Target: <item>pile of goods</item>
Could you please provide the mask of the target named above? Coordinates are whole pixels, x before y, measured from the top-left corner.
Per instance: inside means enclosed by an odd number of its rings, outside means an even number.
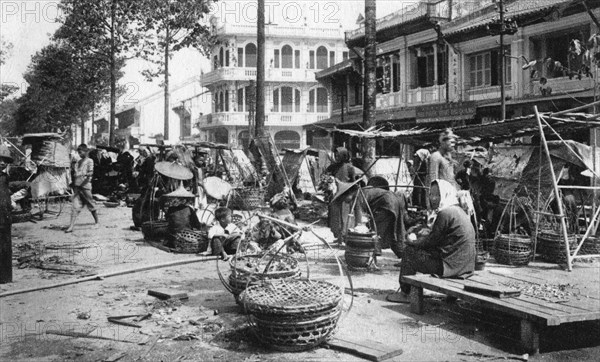
[[[231,272],[227,281],[221,279],[225,287],[233,294],[236,301],[239,305],[239,296],[249,285],[255,285],[263,280],[287,279],[299,277],[301,274],[297,260],[291,256],[266,254],[268,255],[256,254],[251,255],[235,256],[230,260]]]
[[[566,251],[564,237],[563,233],[550,230],[545,230],[538,233],[537,244],[536,250],[540,255],[543,260],[553,263],[566,263]],[[568,234],[567,238],[571,255],[572,255],[577,247],[577,236],[574,234]]]
[[[345,239],[346,246],[345,255],[345,259],[348,267],[356,269],[365,268],[369,268],[374,262],[375,244],[377,241],[376,233],[363,226],[358,226],[353,229],[349,229]]]
[[[327,218],[328,212],[328,205],[320,202],[311,202],[301,201],[294,212],[294,216],[298,219],[308,222],[312,222]]]
[[[497,263],[516,266],[524,266],[528,265],[533,255],[533,244],[530,237],[526,235],[514,234],[499,234],[494,240],[494,246],[493,255]]]
[[[257,187],[245,187],[233,188],[232,195],[229,207],[233,209],[244,210],[254,210],[265,206],[266,189],[256,186]]]
[[[571,298],[580,299],[583,297],[579,292],[580,288],[575,285],[568,284],[555,284],[547,283],[541,284],[522,281],[510,281],[508,282],[501,282],[502,285],[520,290],[522,294],[549,302],[560,303],[568,302]]]
[[[294,279],[290,280],[273,280],[249,287],[239,296],[249,316],[250,321],[260,341],[273,348],[284,351],[301,351],[311,349],[325,342],[335,329],[342,311],[342,304],[343,288],[324,281],[317,281]]]

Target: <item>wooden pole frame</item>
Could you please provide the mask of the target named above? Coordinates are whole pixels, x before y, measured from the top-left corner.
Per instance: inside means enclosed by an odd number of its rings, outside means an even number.
[[[572,271],[572,261],[568,239],[566,223],[566,216],[564,212],[563,207],[561,200],[561,196],[557,181],[548,147],[547,141],[544,133],[542,124],[541,117],[538,111],[537,106],[534,106],[534,110],[539,129],[540,135],[540,140],[544,148],[546,154],[547,160],[550,166],[550,172],[554,191],[555,199],[556,197],[559,212],[562,232],[565,244],[566,255],[567,259],[567,267],[568,271]]]

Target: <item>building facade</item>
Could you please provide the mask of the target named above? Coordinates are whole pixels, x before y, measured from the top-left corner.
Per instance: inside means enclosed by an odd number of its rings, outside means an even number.
[[[265,128],[279,148],[300,148],[306,146],[306,136],[303,126],[330,117],[331,97],[327,89],[315,80],[315,72],[329,67],[349,57],[341,28],[317,28],[304,25],[283,25],[265,24]],[[241,147],[247,144],[253,129],[255,107],[257,55],[256,26],[251,24],[222,23],[215,16],[211,21],[213,34],[218,40],[211,53],[212,70],[202,75],[202,85],[208,89],[212,96],[211,113],[201,116],[196,125],[200,131],[201,140],[230,144],[234,147]]]
[[[581,1],[549,0],[504,0],[508,33],[504,36],[502,49],[499,44],[499,36],[494,32],[499,16],[497,5],[484,1],[469,9],[456,9],[456,1],[424,1],[415,7],[394,13],[377,21],[377,83],[376,118],[378,123],[387,124],[396,129],[453,127],[468,124],[482,124],[501,120],[501,79],[504,72],[506,119],[533,113],[534,104],[541,111],[558,111],[593,102],[597,68],[594,58],[599,49],[588,42],[590,37],[600,31],[594,18],[600,18],[600,3],[588,1],[589,13]],[[362,122],[362,48],[364,44],[364,27],[346,32],[346,45],[357,56],[317,73],[317,79],[328,88],[334,101],[330,118],[308,127],[309,143],[324,136],[323,127],[355,128]],[[505,65],[501,67],[503,56]]]

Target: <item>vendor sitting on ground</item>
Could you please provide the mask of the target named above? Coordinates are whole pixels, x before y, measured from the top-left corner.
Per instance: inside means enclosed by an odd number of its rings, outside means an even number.
[[[242,239],[243,235],[242,231],[232,222],[232,210],[228,208],[223,207],[215,210],[215,219],[218,221],[209,229],[208,238],[211,244],[212,254],[218,256],[220,255],[223,260],[228,260],[230,255],[235,254]]]
[[[178,234],[184,231],[200,231],[203,225],[201,224],[193,207],[195,195],[188,191],[181,185],[178,189],[161,197],[162,207],[165,212],[165,216],[168,223],[168,231],[170,238],[170,245],[178,238]],[[205,242],[199,244],[199,252],[206,251],[208,246],[204,238],[198,242]]]
[[[447,181],[441,180],[435,180],[431,183],[430,192],[430,203],[432,208],[436,209],[437,213],[430,232],[420,232],[419,237],[411,233],[407,239],[406,246],[401,264],[400,279],[400,285],[401,293],[389,295],[388,300],[393,302],[408,303],[411,286],[402,282],[402,276],[414,275],[418,272],[437,275],[446,278],[459,276],[472,273],[474,269],[476,256],[475,241],[475,232],[468,216],[458,204],[455,187]]]

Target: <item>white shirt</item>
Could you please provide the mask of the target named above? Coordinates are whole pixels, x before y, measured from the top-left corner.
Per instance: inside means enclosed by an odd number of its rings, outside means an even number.
[[[208,233],[208,237],[210,241],[211,240],[216,236],[228,236],[237,233],[241,235],[243,235],[241,230],[233,223],[228,224],[225,228],[222,227],[219,222],[217,222],[209,229]]]

